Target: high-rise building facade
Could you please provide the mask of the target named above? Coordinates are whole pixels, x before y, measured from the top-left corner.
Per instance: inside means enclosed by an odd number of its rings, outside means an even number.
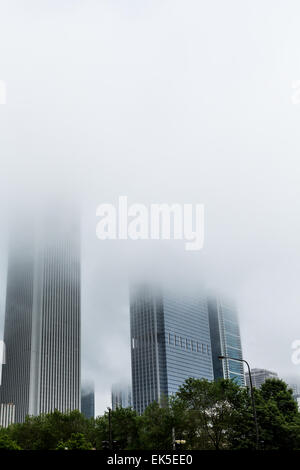
[[[57,409],[63,412],[80,408],[80,246],[79,227],[75,224],[68,224],[64,218],[54,217],[37,236],[35,231],[24,233],[11,244],[8,262],[8,266],[4,338],[6,349],[6,362],[3,366],[2,383],[0,389],[1,403],[15,403],[15,421],[22,422],[27,414],[34,415],[50,412]]]
[[[244,371],[243,362],[238,361],[243,358],[239,324],[237,311],[234,305],[230,301],[216,297],[211,297],[208,301],[209,320],[211,340],[213,368],[215,380],[223,378],[228,379],[233,379],[238,385],[243,386],[245,385]],[[218,356],[226,356],[237,360],[228,359],[220,360]]]
[[[131,385],[119,383],[120,384],[113,384],[112,387],[111,395],[112,405],[112,410],[114,411],[118,408],[128,408],[132,407],[132,389]]]
[[[94,384],[90,383],[88,383],[83,386],[81,390],[81,411],[84,416],[89,419],[95,417],[95,399]]]
[[[251,368],[251,373],[252,383],[253,387],[260,388],[263,383],[268,379],[277,379],[279,378],[277,373],[269,370],[257,368],[253,368],[252,370]],[[245,374],[246,380],[246,384],[249,388],[250,386],[250,382],[248,370]]]
[[[130,294],[131,359],[132,369],[132,391],[133,407],[138,413],[142,413],[149,404],[154,401],[161,402],[162,398],[174,394],[188,377],[213,379],[213,372],[209,326],[207,300],[205,296],[198,296],[182,295],[164,292],[155,287],[146,285],[132,288]]]
[[[0,403],[0,429],[1,427],[5,428],[9,426],[15,422],[15,405],[11,403],[7,403],[7,404]]]

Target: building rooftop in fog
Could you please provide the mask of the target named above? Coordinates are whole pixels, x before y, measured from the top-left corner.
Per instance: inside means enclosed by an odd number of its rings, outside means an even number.
[[[95,401],[94,384],[92,383],[87,383],[82,386],[81,391],[81,411],[84,416],[89,419],[95,417]]]
[[[112,410],[116,410],[118,408],[127,408],[132,407],[132,389],[130,384],[119,383],[117,384],[113,384],[112,387],[111,395],[112,403]]]

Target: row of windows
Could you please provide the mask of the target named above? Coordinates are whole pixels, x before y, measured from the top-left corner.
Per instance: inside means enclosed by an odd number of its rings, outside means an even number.
[[[197,341],[190,338],[183,337],[179,335],[168,333],[167,338],[167,344],[182,348],[182,349],[203,354],[210,354],[210,349],[208,344],[201,343]],[[147,342],[152,343],[155,339],[151,337],[146,338],[141,338],[142,344],[146,344]],[[136,349],[139,342],[137,338],[132,338],[132,349]]]
[[[192,339],[180,336],[175,334],[169,333],[168,332],[167,340],[169,345],[172,345],[180,347],[186,350],[188,350],[204,354],[208,354],[210,353],[208,344],[204,344]]]

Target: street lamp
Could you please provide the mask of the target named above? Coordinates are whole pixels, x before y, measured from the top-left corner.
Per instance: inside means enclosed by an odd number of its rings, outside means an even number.
[[[246,360],[242,359],[233,358],[229,356],[228,356],[221,355],[217,357],[221,360],[225,360],[225,359],[239,362],[243,362],[247,365],[249,374],[250,389],[251,399],[253,411],[253,415],[255,424],[256,434],[256,448],[258,451],[259,447],[259,433],[257,417],[255,402],[253,387],[252,381],[252,377],[250,368],[249,364]]]

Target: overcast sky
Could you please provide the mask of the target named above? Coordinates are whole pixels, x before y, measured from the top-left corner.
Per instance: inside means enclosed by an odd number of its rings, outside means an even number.
[[[74,197],[82,206],[82,276],[83,376],[94,380],[96,387],[96,412],[101,413],[110,403],[111,383],[130,377],[128,280],[137,269],[140,276],[162,272],[178,281],[199,283],[230,294],[238,303],[244,356],[255,367],[268,368],[295,382],[299,380],[300,367],[291,363],[292,342],[299,338],[300,280],[300,104],[295,103],[293,81],[300,80],[299,27],[300,3],[296,0],[25,0],[0,0],[0,79],[7,83],[7,103],[0,106],[0,204],[2,213],[17,209],[19,203],[51,197]],[[119,195],[127,195],[129,203],[202,203],[205,207],[205,239],[203,251],[186,253],[183,242],[101,241],[96,238],[96,207],[103,202],[117,203]],[[1,286],[2,328],[5,297],[5,219],[2,215],[1,244]]]

